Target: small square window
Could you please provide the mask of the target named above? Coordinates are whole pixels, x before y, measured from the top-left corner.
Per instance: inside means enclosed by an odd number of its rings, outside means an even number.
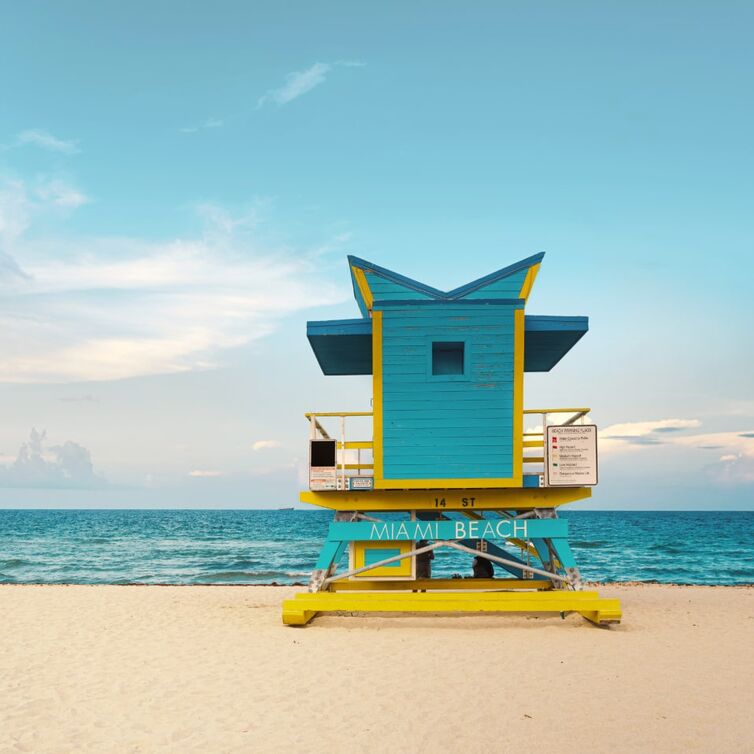
[[[464,375],[464,354],[465,344],[462,342],[432,342],[432,375]]]

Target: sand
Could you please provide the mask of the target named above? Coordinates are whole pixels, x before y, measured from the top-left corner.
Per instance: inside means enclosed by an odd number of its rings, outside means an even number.
[[[281,626],[279,603],[295,591],[294,587],[0,586],[0,752],[416,752],[530,751],[705,752],[754,752],[754,588],[621,585],[602,587],[600,593],[623,600],[624,623],[607,629],[594,627],[579,617],[491,616],[326,616],[301,629]]]

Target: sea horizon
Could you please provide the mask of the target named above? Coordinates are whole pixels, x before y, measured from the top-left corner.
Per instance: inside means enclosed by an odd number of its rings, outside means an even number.
[[[273,584],[288,585],[307,582],[333,514],[331,510],[296,508],[258,509],[0,509],[0,584]],[[570,523],[570,538],[584,581],[607,583],[645,582],[650,583],[715,585],[752,585],[754,581],[754,511],[667,511],[563,510],[559,514]],[[438,552],[433,564],[433,575],[469,577],[469,557],[455,552]]]

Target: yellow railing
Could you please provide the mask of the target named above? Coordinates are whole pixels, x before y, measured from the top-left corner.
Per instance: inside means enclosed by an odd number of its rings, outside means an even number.
[[[337,458],[338,475],[341,481],[341,488],[345,490],[345,483],[346,471],[355,471],[360,476],[364,471],[372,473],[374,466],[372,461],[362,462],[362,451],[373,451],[373,442],[369,440],[347,440],[346,425],[346,419],[357,417],[373,417],[373,412],[309,412],[304,415],[310,423],[310,439],[334,439],[319,420],[323,418],[330,419],[340,419],[339,425],[340,435],[336,445],[338,451]],[[356,463],[349,462],[347,455],[348,450],[356,451]]]
[[[562,408],[528,409],[523,410],[524,415],[540,415],[542,418],[542,431],[527,432],[523,431],[523,448],[544,448],[544,435],[547,426],[555,425],[564,426],[571,425],[583,419],[590,412],[590,408]],[[523,464],[532,463],[544,463],[544,456],[524,455],[523,460]],[[557,415],[570,414],[565,421],[548,421],[549,416],[553,414]],[[538,439],[525,439],[527,438],[540,438]]]
[[[336,448],[340,451],[338,466],[340,476],[344,479],[346,471],[372,471],[374,467],[373,462],[361,462],[361,450],[373,451],[373,440],[346,440],[346,419],[356,417],[372,417],[374,412],[308,412],[304,415],[311,425],[311,439],[334,439],[319,420],[323,418],[332,419],[340,419],[340,434]],[[548,425],[568,426],[583,420],[590,412],[589,408],[580,407],[578,408],[562,408],[526,409],[522,412],[525,416],[538,415],[542,417],[542,431],[523,431],[523,448],[544,448],[544,434]],[[523,464],[544,463],[544,455],[524,455]],[[356,463],[347,462],[346,450],[357,450]],[[553,415],[557,416],[568,415],[564,421],[549,421]]]

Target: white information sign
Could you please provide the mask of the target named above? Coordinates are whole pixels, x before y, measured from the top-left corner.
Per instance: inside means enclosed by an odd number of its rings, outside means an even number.
[[[547,426],[545,442],[545,486],[595,486],[598,482],[597,443],[597,425],[576,425],[560,426]]]
[[[336,467],[310,467],[309,488],[313,491],[337,490],[337,471]]]

